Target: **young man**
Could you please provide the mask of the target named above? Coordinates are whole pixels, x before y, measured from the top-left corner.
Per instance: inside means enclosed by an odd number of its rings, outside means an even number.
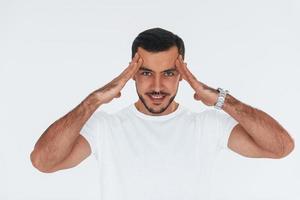
[[[221,88],[214,89],[199,81],[189,70],[184,60],[184,44],[181,38],[166,30],[159,28],[153,28],[140,33],[135,39],[132,46],[132,60],[127,68],[121,74],[106,85],[92,93],[70,112],[52,124],[40,137],[31,155],[31,160],[34,166],[41,171],[48,173],[76,166],[92,153],[98,159],[101,178],[101,192],[103,200],[121,199],[140,200],[170,199],[175,200],[187,199],[192,200],[209,198],[209,187],[210,175],[214,160],[221,149],[228,148],[237,153],[248,157],[263,158],[281,158],[289,154],[294,148],[293,140],[282,126],[266,113],[243,103]],[[100,106],[121,96],[121,90],[129,79],[134,79],[139,98],[137,102],[113,114],[109,114],[103,111],[94,112]],[[198,113],[192,112],[174,100],[178,89],[179,83],[183,79],[188,82],[195,91],[194,99],[214,108]]]

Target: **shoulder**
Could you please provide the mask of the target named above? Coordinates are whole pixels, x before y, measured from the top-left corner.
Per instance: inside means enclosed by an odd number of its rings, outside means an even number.
[[[198,113],[195,113],[195,115],[197,119],[202,121],[213,122],[226,120],[231,118],[231,116],[223,111],[222,110],[210,109],[206,109]]]
[[[107,120],[113,123],[117,123],[120,124],[132,119],[133,116],[132,111],[131,105],[129,106],[124,107],[119,110],[115,112],[110,114],[106,113],[107,114],[106,116]]]
[[[107,119],[110,117],[110,114],[105,111],[101,110],[98,110],[94,112],[91,117],[92,118],[96,120]]]
[[[217,117],[218,115],[218,111],[211,109],[206,109],[200,112],[194,113],[194,115],[198,118],[203,120],[206,119],[213,119]]]
[[[88,126],[102,124],[102,125],[106,123],[110,120],[111,116],[110,114],[105,111],[101,110],[96,110],[89,118],[86,123],[86,126]]]

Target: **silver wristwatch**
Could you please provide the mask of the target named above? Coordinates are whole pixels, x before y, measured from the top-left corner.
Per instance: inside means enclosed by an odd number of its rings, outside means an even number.
[[[215,109],[221,110],[223,105],[225,101],[226,95],[230,92],[227,90],[225,90],[221,88],[218,88],[217,90],[219,93],[216,104],[214,106]]]

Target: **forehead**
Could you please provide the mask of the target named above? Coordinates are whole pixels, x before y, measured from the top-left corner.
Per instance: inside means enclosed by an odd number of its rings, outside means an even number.
[[[175,46],[174,46],[169,49],[165,51],[157,52],[149,52],[144,49],[140,47],[139,47],[137,51],[142,58],[143,59],[143,63],[142,66],[143,66],[154,71],[163,71],[170,68],[175,66],[175,62],[179,54],[178,52],[178,48]]]

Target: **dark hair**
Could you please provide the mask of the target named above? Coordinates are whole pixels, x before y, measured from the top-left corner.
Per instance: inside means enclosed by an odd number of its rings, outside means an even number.
[[[153,29],[149,29],[142,32],[137,36],[133,42],[132,47],[132,59],[137,51],[138,47],[141,47],[146,50],[150,52],[158,52],[167,50],[176,45],[178,49],[178,53],[182,55],[183,59],[184,58],[185,50],[184,43],[182,39],[178,36],[169,31],[166,30],[161,28],[151,28]]]

